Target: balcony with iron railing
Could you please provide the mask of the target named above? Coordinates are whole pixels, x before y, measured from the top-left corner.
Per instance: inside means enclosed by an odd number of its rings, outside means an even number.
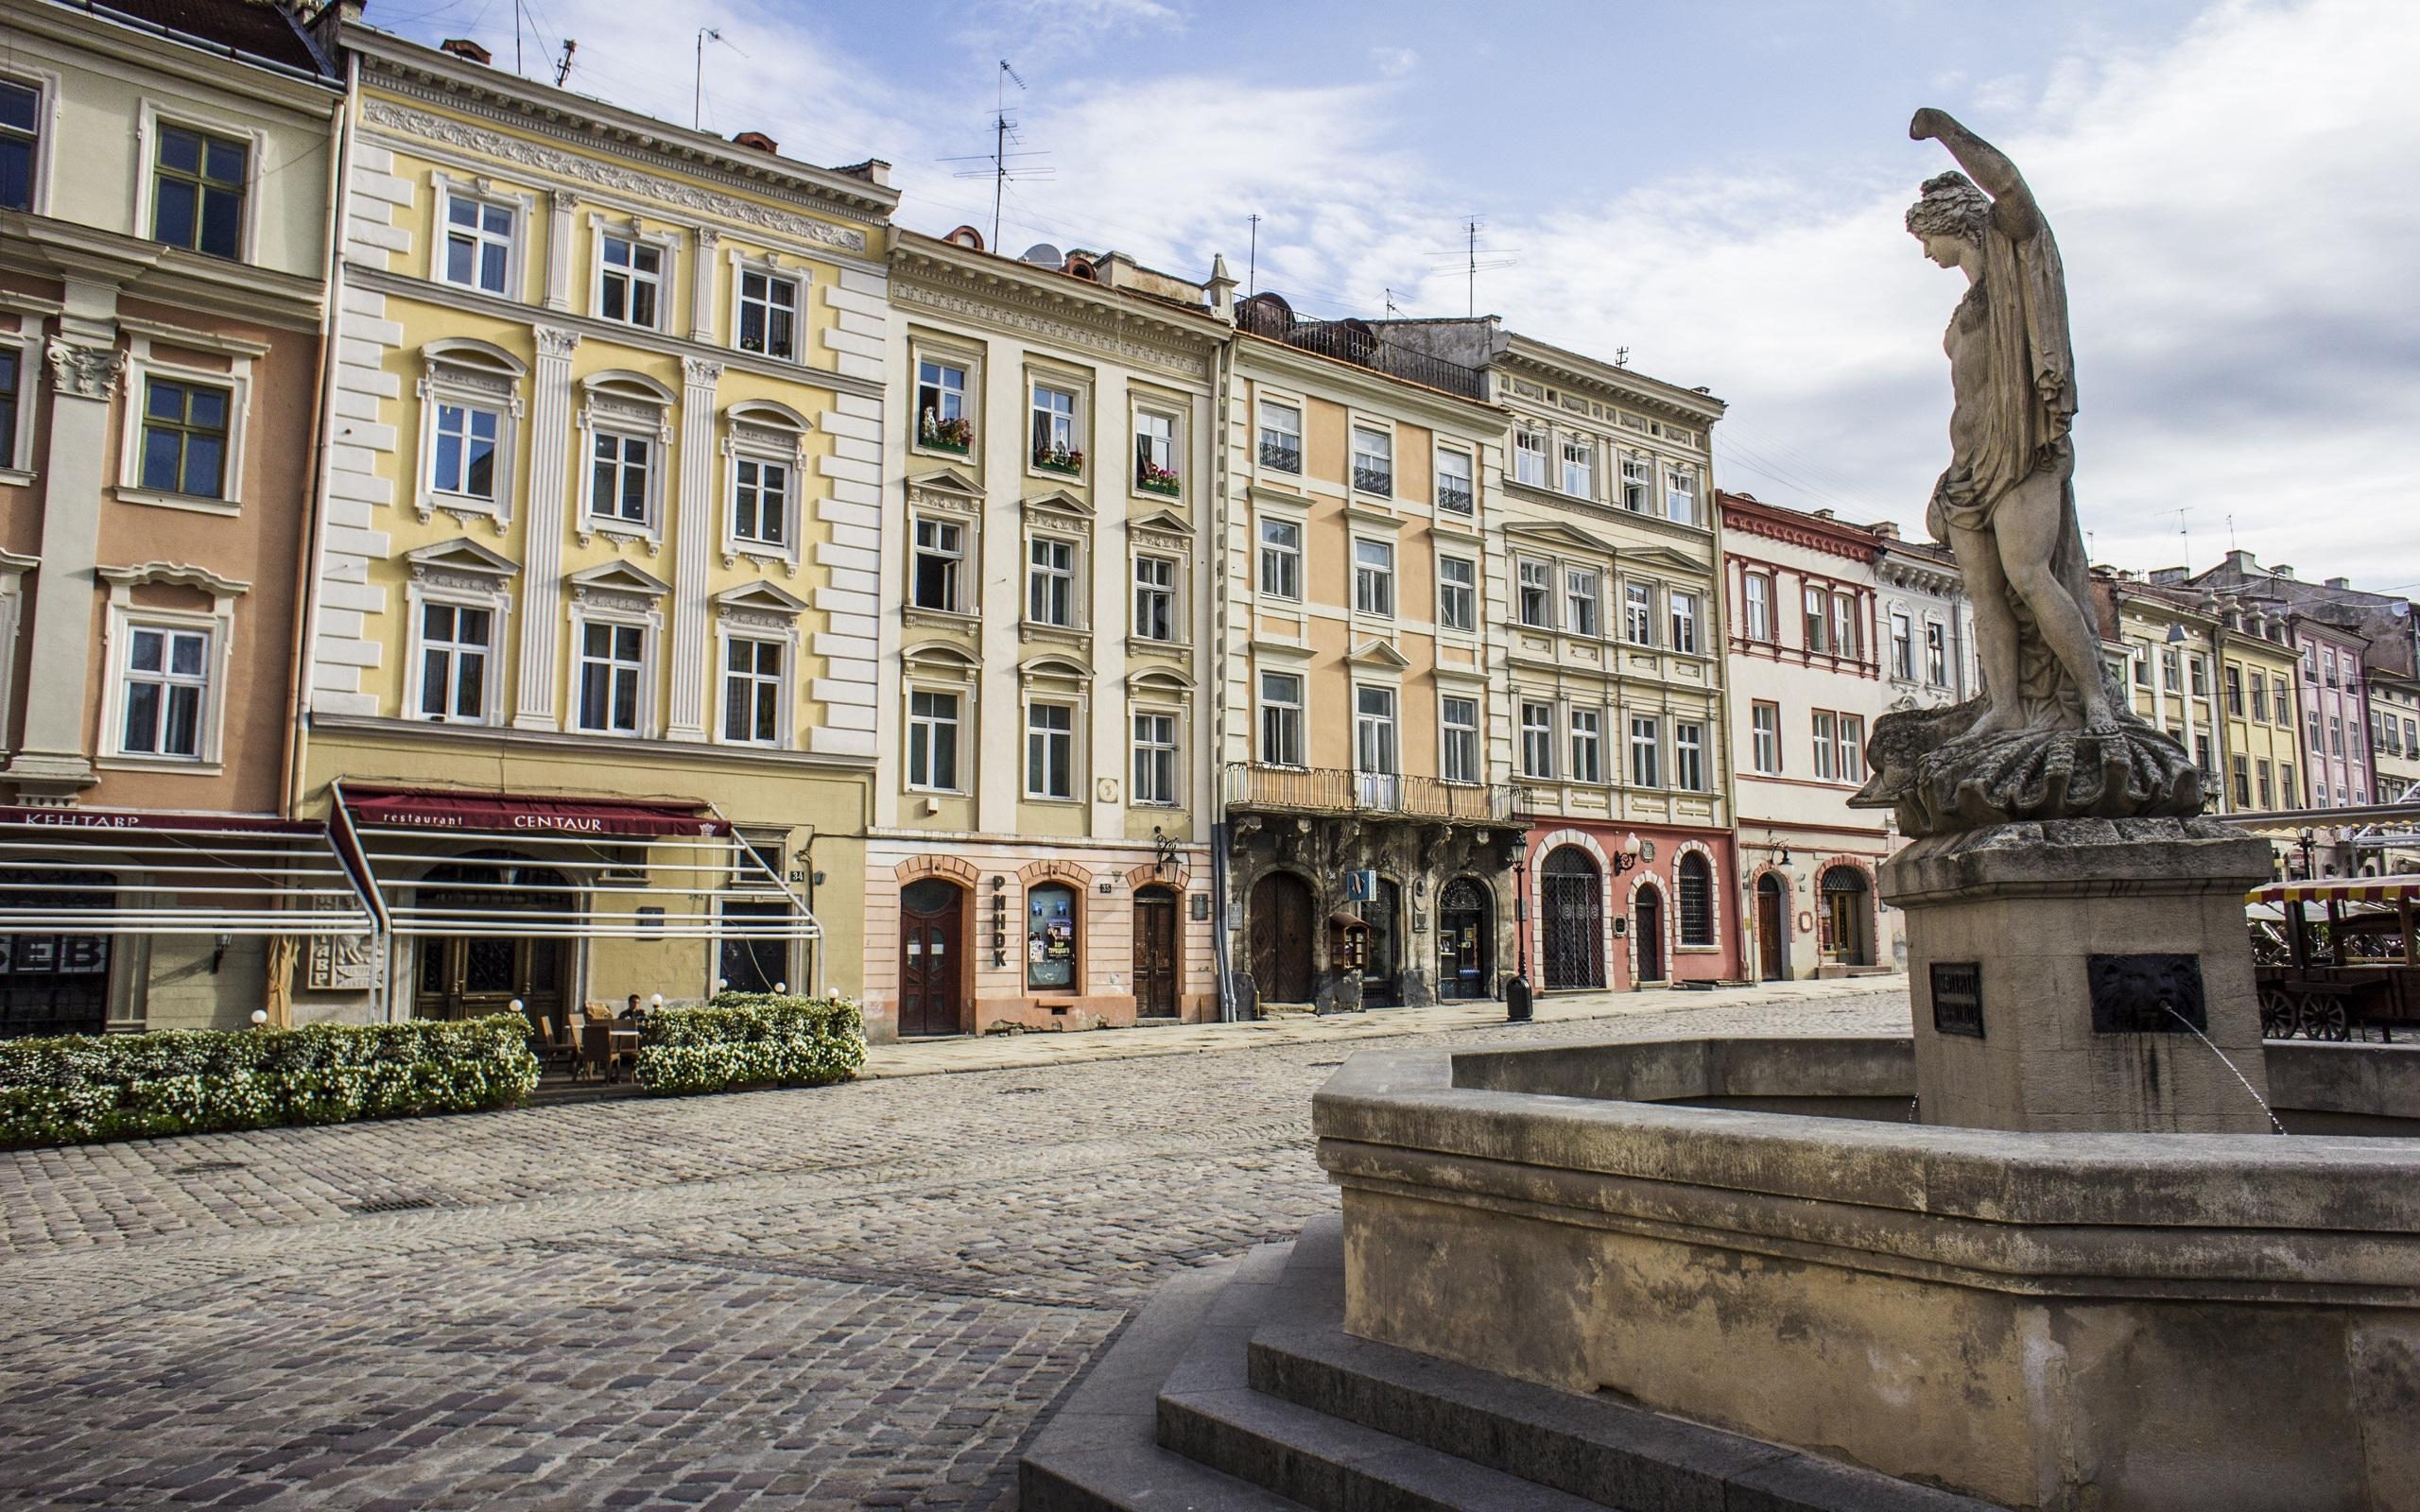
[[[1513,812],[1513,788],[1509,784],[1450,782],[1426,776],[1233,763],[1224,768],[1225,801],[1229,809],[1305,814],[1355,814],[1456,822],[1507,821]]]
[[[1274,337],[1289,346],[1453,394],[1482,401],[1488,397],[1485,372],[1390,342],[1367,322],[1352,318],[1322,321],[1292,319],[1288,311],[1282,318],[1274,315],[1248,323],[1248,328]]]
[[[1265,468],[1294,474],[1302,473],[1302,454],[1299,444],[1264,435],[1259,443],[1258,453],[1260,465]]]

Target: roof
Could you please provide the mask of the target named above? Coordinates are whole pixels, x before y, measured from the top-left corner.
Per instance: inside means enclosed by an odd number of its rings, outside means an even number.
[[[287,12],[268,0],[107,0],[106,5],[86,0],[66,0],[70,5],[106,20],[125,18],[181,34],[180,40],[216,44],[241,55],[315,76],[333,78],[337,71],[318,51]]]

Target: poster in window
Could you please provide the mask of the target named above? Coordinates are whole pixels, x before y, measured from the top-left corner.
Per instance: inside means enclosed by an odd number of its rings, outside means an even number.
[[[1073,986],[1076,921],[1074,912],[1075,893],[1063,885],[1036,889],[1028,898],[1028,987],[1037,988],[1063,988]]]

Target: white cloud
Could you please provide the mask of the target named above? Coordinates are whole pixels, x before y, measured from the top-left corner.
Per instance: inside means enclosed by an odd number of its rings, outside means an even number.
[[[1381,45],[1371,48],[1371,56],[1382,77],[1392,79],[1404,77],[1415,71],[1419,62],[1419,54],[1411,48]]]

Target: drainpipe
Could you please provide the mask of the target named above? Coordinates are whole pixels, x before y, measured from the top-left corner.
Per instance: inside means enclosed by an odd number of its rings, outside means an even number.
[[[1212,600],[1214,658],[1202,685],[1210,690],[1213,726],[1211,773],[1212,822],[1210,827],[1214,958],[1219,1022],[1232,1023],[1238,1017],[1232,957],[1232,934],[1230,834],[1223,773],[1228,710],[1221,684],[1228,649],[1229,605],[1226,566],[1231,494],[1232,424],[1231,406],[1236,342],[1232,328],[1221,335],[1217,349],[1213,435],[1218,438],[1213,460],[1215,507],[1209,537],[1213,546],[1211,580],[1220,586]],[[1253,444],[1250,424],[1246,425],[1247,444]]]

